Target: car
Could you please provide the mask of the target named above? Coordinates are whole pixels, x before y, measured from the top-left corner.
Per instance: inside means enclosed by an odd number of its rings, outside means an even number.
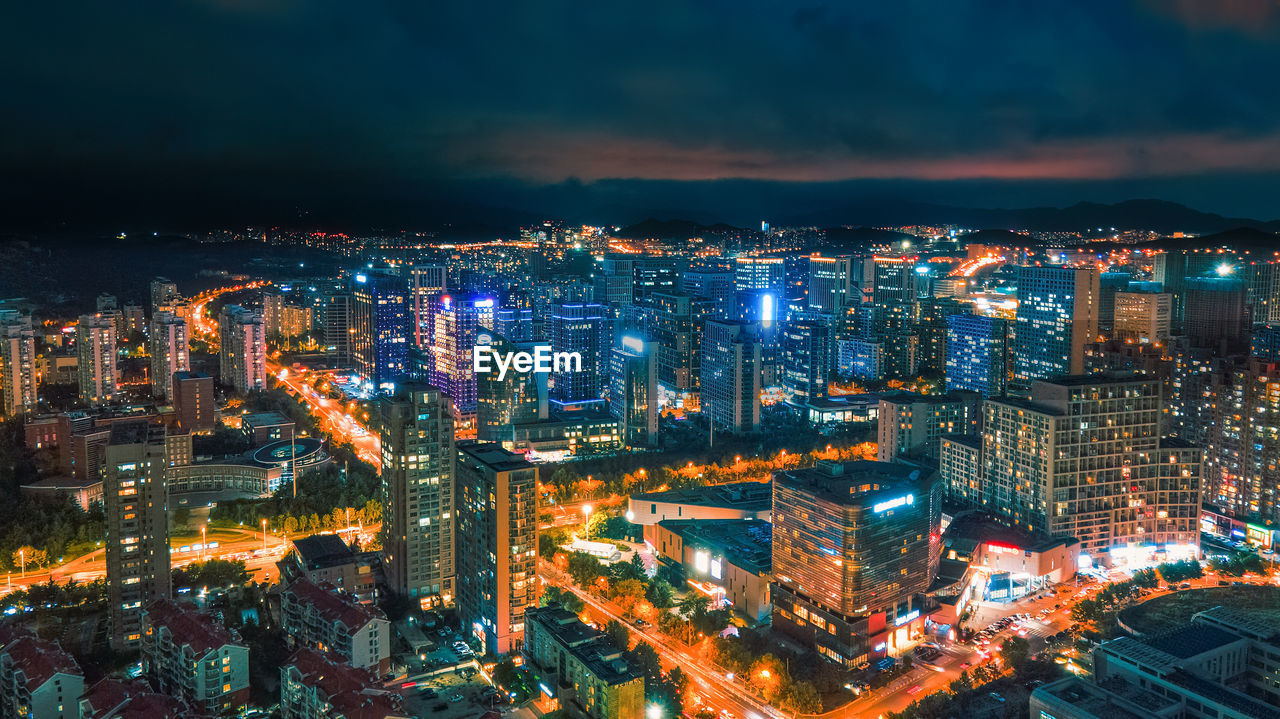
[[[966,661],[967,662],[963,662],[959,665],[962,670],[968,668],[972,665],[970,663]]]
[[[428,687],[422,689],[421,695],[427,699],[434,699],[438,697],[438,693],[435,689]]]
[[[1006,701],[1006,700],[1003,696],[996,692],[990,692],[989,696],[997,701],[1002,703]]]
[[[449,698],[449,702],[458,702],[464,699],[463,695],[460,693],[456,693]]]

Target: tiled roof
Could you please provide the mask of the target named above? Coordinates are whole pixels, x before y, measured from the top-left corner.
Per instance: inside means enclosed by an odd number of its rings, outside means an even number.
[[[381,719],[385,717],[402,715],[401,698],[379,687],[373,674],[366,670],[353,667],[337,658],[333,658],[311,649],[303,648],[294,652],[283,666],[297,670],[303,684],[320,690],[329,704],[333,705],[336,714],[340,714],[348,719]]]
[[[87,717],[102,719],[106,717],[137,717],[141,719],[175,719],[197,716],[180,699],[154,693],[146,684],[138,680],[127,682],[109,678],[101,680],[92,686],[81,698],[81,703],[87,703],[92,711]]]
[[[0,652],[9,657],[16,668],[25,675],[27,688],[32,691],[43,685],[58,673],[83,676],[83,672],[70,654],[64,651],[57,642],[40,639],[32,635],[19,637],[9,642]]]
[[[164,627],[168,629],[175,644],[190,647],[198,657],[227,645],[236,645],[243,646],[235,634],[209,615],[201,614],[194,605],[159,598],[146,606],[145,621],[154,627]]]
[[[300,604],[311,605],[320,615],[329,620],[340,622],[349,629],[355,630],[365,626],[374,619],[386,619],[385,614],[375,606],[361,604],[352,596],[339,594],[329,585],[320,585],[306,579],[300,579],[290,585],[284,592],[293,596]]]

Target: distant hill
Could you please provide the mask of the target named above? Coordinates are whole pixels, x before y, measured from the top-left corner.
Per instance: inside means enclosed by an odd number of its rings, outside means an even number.
[[[1193,237],[1165,237],[1143,245],[1167,249],[1196,249],[1226,245],[1238,250],[1251,250],[1257,252],[1276,251],[1280,250],[1280,236],[1274,232],[1250,227],[1237,227],[1221,232]]]
[[[646,239],[681,240],[708,234],[719,234],[741,232],[745,230],[722,223],[706,225],[687,220],[678,219],[670,220],[658,220],[654,218],[648,218],[638,223],[622,228],[616,233],[618,237],[626,239]]]

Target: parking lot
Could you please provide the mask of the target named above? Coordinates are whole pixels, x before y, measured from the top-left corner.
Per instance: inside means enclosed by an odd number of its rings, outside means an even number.
[[[468,680],[456,672],[449,672],[420,681],[417,687],[402,689],[405,701],[405,709],[416,717],[428,717],[432,719],[475,719],[487,712],[491,704],[487,696],[495,691],[477,674]]]

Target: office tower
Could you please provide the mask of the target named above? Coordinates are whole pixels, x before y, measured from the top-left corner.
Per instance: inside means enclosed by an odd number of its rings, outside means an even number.
[[[170,597],[170,568],[167,506],[168,494],[165,478],[166,459],[164,427],[141,420],[129,420],[112,424],[105,455],[102,477],[106,532],[106,571],[111,644],[117,651],[138,648],[141,638],[143,609],[151,600]]]
[[[179,426],[183,431],[199,433],[214,430],[215,424],[216,398],[214,392],[213,378],[206,374],[188,371],[178,371],[173,376],[171,398]]]
[[[161,311],[154,316],[149,334],[151,383],[153,396],[172,399],[173,378],[175,373],[190,370],[188,334],[186,322],[169,312]]]
[[[433,301],[429,310],[432,320],[432,343],[427,347],[428,382],[446,393],[451,400],[459,430],[468,432],[473,428],[477,409],[477,377],[474,370],[474,354],[481,332],[492,331],[494,324],[494,302],[493,298],[444,295]]]
[[[904,330],[910,326],[907,320],[911,319],[914,312],[911,308],[919,295],[917,287],[919,279],[917,256],[881,256],[877,255],[866,261],[871,267],[873,277],[872,292],[872,302],[875,307],[878,321],[886,323],[889,329]]]
[[[646,342],[636,336],[623,336],[611,351],[609,404],[612,415],[623,421],[623,440],[626,445],[634,447],[656,446],[658,439],[659,389],[658,376],[658,361],[659,347],[656,342]]]
[[[499,656],[520,651],[524,639],[524,611],[537,605],[536,551],[537,547],[537,468],[521,456],[507,451],[497,444],[462,441],[457,444],[458,499],[457,504],[457,606],[464,632],[484,640],[482,654],[489,652]]]
[[[1156,344],[1165,342],[1170,335],[1172,315],[1172,295],[1168,293],[1138,292],[1121,291],[1113,293],[1112,336],[1117,340],[1145,344]]]
[[[352,285],[350,313],[353,361],[356,369],[371,390],[378,392],[388,391],[409,372],[410,318],[407,284],[404,278],[385,273],[355,274]]]
[[[1280,325],[1273,325],[1269,324],[1255,327],[1251,335],[1250,356],[1258,358],[1268,362],[1280,361]]]
[[[116,371],[116,336],[114,322],[95,315],[81,315],[76,329],[80,399],[88,405],[101,405],[113,401],[117,394]]]
[[[1229,261],[1234,259],[1234,255],[1224,255],[1221,251],[1203,250],[1171,250],[1157,253],[1153,260],[1153,280],[1161,284],[1162,290],[1173,294],[1173,330],[1175,334],[1183,334],[1185,301],[1184,290],[1188,278],[1214,274],[1221,268],[1230,267]]]
[[[758,429],[760,421],[762,379],[761,375],[762,349],[751,334],[750,326],[740,322],[721,320],[708,320],[704,328],[701,388],[702,411],[718,426],[733,432],[749,432]]]
[[[844,377],[869,380],[880,380],[885,378],[884,344],[879,341],[850,338],[836,341],[836,372]]]
[[[923,297],[916,302],[917,313],[915,327],[915,333],[918,339],[918,371],[923,374],[942,375],[946,372],[948,333],[948,317],[966,312],[967,304],[949,298]]]
[[[785,261],[781,258],[739,257],[734,259],[734,291],[760,291],[772,294],[776,300],[786,296],[786,273]]]
[[[1275,470],[1280,464],[1280,436],[1275,429],[1280,422],[1280,363],[1270,359],[1253,357],[1228,367],[1220,367],[1207,375],[1195,400],[1204,411],[1199,418],[1205,449],[1205,482],[1204,501],[1240,518],[1259,518],[1261,523],[1280,522],[1280,474]]]
[[[264,390],[266,386],[266,347],[264,326],[260,315],[238,305],[227,305],[222,308],[219,324],[219,377],[223,385],[233,388],[238,394]]]
[[[499,372],[482,373],[476,376],[477,394],[476,427],[478,440],[492,442],[514,442],[514,426],[548,419],[548,397],[547,374],[538,372],[518,372],[511,368],[502,378]],[[523,343],[512,342],[500,335],[493,335],[488,345],[498,352],[504,353],[527,352],[533,355],[537,345],[531,342]]]
[[[855,303],[859,300],[857,286],[853,271],[853,259],[848,256],[826,257],[814,255],[809,258],[808,292],[808,308],[813,311],[829,314],[836,313],[849,303]]]
[[[29,316],[0,315],[0,392],[3,396],[3,416],[10,417],[35,408],[38,400],[38,390],[35,363],[35,333]]]
[[[421,383],[412,382],[398,384],[393,396],[379,399],[375,409],[382,456],[383,548],[388,585],[395,593],[417,599],[424,604],[453,602],[455,575],[454,528],[455,453],[453,420],[448,397],[437,388]]]
[[[1229,349],[1237,348],[1247,341],[1251,320],[1245,301],[1245,290],[1243,282],[1233,277],[1192,277],[1185,280],[1183,294],[1183,307],[1184,317],[1183,332],[1195,346],[1212,348],[1225,347]]]
[[[537,339],[534,327],[532,310],[527,308],[520,309],[502,308],[495,311],[493,329],[497,334],[514,342],[525,342]]]
[[[1106,272],[1099,275],[1098,328],[1101,333],[1106,334],[1112,331],[1114,326],[1117,292],[1123,292],[1129,289],[1132,277],[1128,272]]]
[[[910,636],[922,626],[928,608],[923,597],[936,573],[940,557],[941,487],[935,472],[907,464],[859,461],[840,463],[820,460],[814,467],[776,472],[773,479],[772,601],[773,627],[848,668],[888,653],[897,655],[910,641]]]
[[[557,305],[553,311],[550,338],[553,352],[577,352],[581,357],[581,369],[576,371],[571,365],[568,370],[552,371],[550,400],[560,406],[600,400],[607,377],[606,360],[610,337],[609,325],[603,305],[573,303]]]
[[[1058,537],[1076,537],[1081,543],[1081,554],[1106,565],[1142,564],[1158,546],[1168,551],[1168,557],[1198,556],[1202,466],[1202,449],[1160,435],[1162,409],[1160,380],[1136,375],[1095,374],[1032,383],[1029,400],[988,400],[984,408],[981,492],[981,507],[1024,529],[1045,532]]]
[[[1096,268],[1018,267],[1018,305],[1015,322],[1015,362],[1013,379],[1021,387],[1028,386],[1033,380],[1083,372],[1084,346],[1095,340],[1097,334],[1098,276]]]
[[[326,351],[333,356],[333,361],[337,366],[345,368],[354,366],[352,351],[354,328],[351,323],[351,293],[340,290],[328,290],[321,295],[315,308],[315,323],[320,332]]]
[[[123,337],[142,336],[146,334],[147,327],[144,309],[141,305],[126,304],[121,311],[121,325],[123,328]]]
[[[638,302],[645,299],[654,292],[676,292],[678,281],[678,273],[675,260],[666,258],[642,257],[633,260],[634,276],[633,285],[634,301]]]
[[[654,293],[649,297],[650,313],[645,324],[647,337],[659,344],[658,364],[658,379],[663,388],[675,394],[696,391],[699,385],[701,367],[703,326],[706,319],[712,316],[713,309],[708,302],[684,295],[667,293]]]
[[[979,392],[983,397],[993,397],[1005,394],[1010,354],[1012,349],[1010,323],[1003,319],[970,314],[958,314],[947,317],[948,333],[946,369],[946,390],[967,390]]]
[[[150,310],[153,316],[155,312],[172,302],[175,298],[179,297],[176,284],[164,277],[157,277],[150,282]]]
[[[431,311],[434,302],[447,292],[446,269],[443,265],[430,264],[424,265],[414,265],[408,267],[409,292],[414,343],[418,347],[426,346],[431,343],[433,327]]]
[[[684,273],[681,283],[681,292],[692,296],[710,300],[714,303],[716,316],[723,317],[728,317],[733,308],[734,298],[734,274],[730,272],[721,270],[691,270]]]
[[[780,383],[795,403],[802,404],[827,396],[831,355],[830,329],[826,324],[817,322],[794,322],[786,325],[782,332],[780,358]]]
[[[634,259],[624,255],[606,256],[601,263],[599,271],[594,274],[594,301],[615,307],[633,304],[634,298]]]
[[[948,435],[977,433],[982,410],[982,399],[980,393],[963,390],[952,390],[943,395],[926,395],[907,392],[894,392],[881,396],[878,411],[878,459],[883,462],[892,461],[899,457],[914,456],[937,458],[939,454],[939,439]]]

